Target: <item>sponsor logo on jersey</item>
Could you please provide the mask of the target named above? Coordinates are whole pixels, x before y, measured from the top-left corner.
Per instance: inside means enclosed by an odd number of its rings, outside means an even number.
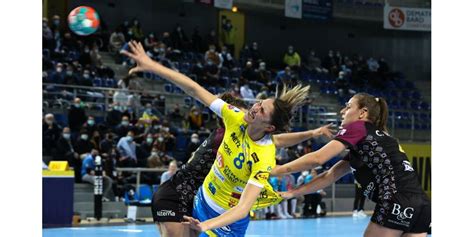
[[[238,193],[232,192],[231,195],[232,198],[240,199],[241,195],[242,194]]]
[[[413,207],[407,207],[403,209],[400,204],[394,203],[393,208],[391,214],[397,216],[397,220],[401,221],[403,220],[410,219],[413,217],[414,211],[415,211]]]
[[[237,200],[231,198],[230,200],[229,198],[229,203],[228,204],[230,208],[231,208],[237,205],[238,204]]]
[[[208,189],[214,196],[216,192],[216,189],[212,182],[209,182]]]
[[[341,136],[345,134],[347,130],[345,129],[341,129],[337,134],[336,136]]]
[[[369,196],[373,191],[375,188],[375,186],[373,182],[371,182],[367,185],[366,189],[365,189],[363,194],[365,195],[363,196],[369,197]]]
[[[410,162],[405,160],[404,162],[403,160],[404,170],[404,171],[408,171],[413,172],[414,170],[411,165]]]
[[[223,144],[224,152],[225,150],[226,154],[230,156],[232,153],[232,151],[226,142],[224,140]]]
[[[213,171],[216,177],[222,182],[226,181],[225,180],[224,176],[222,174],[216,166],[213,166]]]
[[[253,157],[253,162],[255,163],[259,162],[259,160],[258,156],[254,151],[251,155],[252,159]]]
[[[224,166],[224,162],[223,157],[218,151],[217,156],[217,163],[219,168],[223,168]]]
[[[237,177],[227,165],[226,165],[223,172],[224,174],[229,180],[235,184],[246,185],[247,181],[244,181]]]
[[[237,148],[240,148],[241,145],[240,141],[237,136],[235,132],[234,131],[231,135],[232,141],[236,144]]]
[[[159,210],[161,211],[157,211],[156,215],[159,216],[175,216],[175,212],[174,212],[171,210]]]
[[[379,130],[377,130],[375,131],[376,135],[381,137],[385,135],[385,133]]]
[[[234,189],[236,191],[240,193],[244,192],[243,191],[243,188],[239,186],[235,186]]]
[[[265,171],[258,171],[254,177],[256,180],[260,181],[264,181],[268,180],[268,179],[270,175],[270,173]]]
[[[270,172],[272,170],[272,166],[268,166],[267,168],[268,169],[266,170]]]
[[[231,228],[229,226],[225,226],[218,229],[221,230],[225,232],[230,233],[231,232]]]

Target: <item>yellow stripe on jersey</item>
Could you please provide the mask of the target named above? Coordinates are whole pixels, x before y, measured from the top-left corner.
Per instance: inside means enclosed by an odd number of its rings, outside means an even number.
[[[221,114],[226,128],[223,140],[218,150],[216,159],[211,170],[204,180],[203,187],[204,191],[211,201],[225,210],[227,210],[237,205],[245,186],[249,183],[263,188],[259,197],[253,207],[253,209],[258,209],[278,203],[283,199],[274,191],[268,181],[270,172],[276,164],[275,156],[276,150],[274,143],[271,140],[270,136],[265,136],[262,141],[254,142],[246,133],[247,124],[244,120],[244,113],[237,108],[224,102],[221,109]]]

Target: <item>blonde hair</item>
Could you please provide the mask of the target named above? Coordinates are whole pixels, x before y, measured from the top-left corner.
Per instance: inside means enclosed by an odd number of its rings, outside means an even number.
[[[283,88],[278,97],[274,101],[274,110],[272,116],[272,123],[275,127],[275,132],[285,132],[289,130],[289,124],[293,114],[294,110],[302,104],[309,94],[310,86],[303,86],[299,84],[289,90],[286,84],[284,84]]]

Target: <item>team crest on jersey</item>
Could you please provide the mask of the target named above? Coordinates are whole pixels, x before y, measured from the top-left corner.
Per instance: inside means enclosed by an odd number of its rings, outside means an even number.
[[[411,165],[409,161],[403,161],[404,169],[405,167],[404,171],[414,171],[414,170]]]
[[[232,110],[237,113],[238,112],[240,112],[240,110],[232,105],[229,104],[228,107],[229,110]]]
[[[257,180],[262,181],[268,180],[268,179],[270,175],[270,173],[265,171],[258,171],[256,175],[253,177]]]
[[[273,167],[269,166],[267,167],[267,171],[271,172],[270,171],[273,169],[271,168]]]

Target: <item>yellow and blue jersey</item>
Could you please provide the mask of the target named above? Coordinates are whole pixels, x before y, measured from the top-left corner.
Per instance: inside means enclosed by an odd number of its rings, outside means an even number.
[[[221,213],[237,205],[245,186],[249,183],[262,188],[260,195],[252,209],[258,209],[278,203],[283,199],[274,191],[268,181],[270,173],[276,164],[275,155],[277,151],[270,135],[267,135],[258,141],[253,141],[246,132],[247,124],[244,119],[244,112],[233,106],[226,103],[222,100],[218,99],[211,104],[210,108],[223,119],[226,129],[223,140],[218,150],[216,159],[209,173],[205,179],[202,187],[204,192],[204,198],[210,207]]]

